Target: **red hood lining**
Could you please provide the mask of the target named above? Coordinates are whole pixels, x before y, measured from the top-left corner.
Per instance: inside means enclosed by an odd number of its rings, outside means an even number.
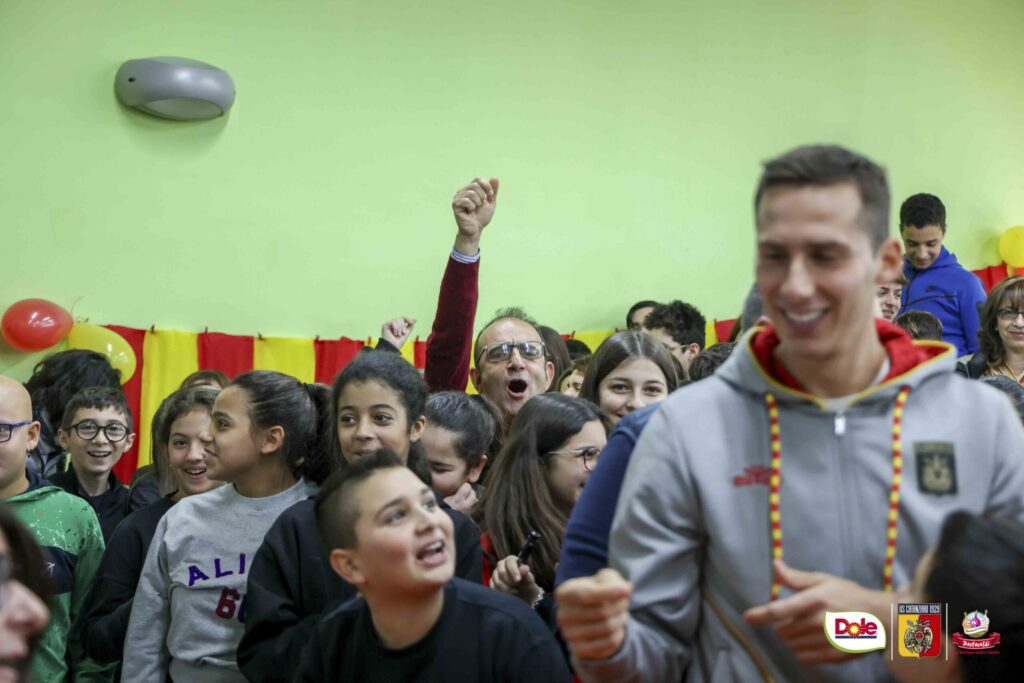
[[[876,330],[890,360],[890,371],[883,381],[887,381],[904,374],[916,367],[948,351],[944,346],[917,345],[905,330],[882,319],[876,319]],[[788,388],[806,393],[810,393],[773,354],[781,341],[775,329],[769,326],[755,334],[750,343],[756,360],[771,378]]]

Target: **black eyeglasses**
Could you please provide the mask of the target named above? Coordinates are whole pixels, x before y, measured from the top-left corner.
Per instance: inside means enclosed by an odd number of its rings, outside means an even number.
[[[30,420],[12,424],[6,423],[0,423],[0,444],[9,441],[12,437],[14,429],[24,426],[32,424],[32,420]]]
[[[70,426],[82,440],[90,441],[96,438],[100,431],[104,433],[108,441],[115,443],[124,439],[128,433],[128,429],[125,425],[118,422],[113,422],[101,427],[94,422],[90,421],[84,421]]]
[[[584,468],[588,472],[593,470],[597,465],[602,449],[592,446],[569,450],[548,452],[547,455],[570,455],[576,458],[582,459]]]
[[[518,350],[523,360],[535,360],[544,357],[546,348],[543,342],[536,341],[519,342],[504,342],[487,346],[479,350],[476,359],[476,365],[483,358],[490,363],[500,363],[510,358],[514,350]]]
[[[999,319],[1005,322],[1015,322],[1018,316],[1024,315],[1024,311],[1020,311],[1008,308],[1000,308],[996,314]]]

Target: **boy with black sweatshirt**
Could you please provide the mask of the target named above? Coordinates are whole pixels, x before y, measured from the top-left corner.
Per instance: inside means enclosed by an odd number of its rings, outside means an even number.
[[[526,605],[512,597],[454,578],[454,545],[451,519],[439,507],[434,492],[405,467],[391,450],[382,449],[329,478],[316,500],[317,528],[333,570],[359,590],[362,598],[350,601],[322,618],[305,649],[293,681],[570,681],[571,677],[562,653],[547,627]]]
[[[85,499],[95,510],[105,542],[109,542],[115,528],[128,514],[136,509],[132,504],[130,490],[122,484],[112,469],[134,442],[133,421],[125,396],[120,388],[90,387],[78,391],[68,403],[58,433],[59,443],[70,453],[70,465],[66,471],[55,473],[49,477],[50,482],[67,492]]]

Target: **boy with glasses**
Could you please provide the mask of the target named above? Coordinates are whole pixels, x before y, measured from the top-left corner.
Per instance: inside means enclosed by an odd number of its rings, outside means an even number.
[[[704,348],[706,341],[706,320],[697,308],[685,302],[676,300],[666,304],[657,306],[644,319],[643,330],[662,343],[679,363],[683,370],[683,376],[679,379],[689,379],[689,367],[691,362]]]
[[[125,396],[119,388],[91,387],[79,391],[67,405],[58,434],[59,442],[70,454],[70,468],[50,476],[49,481],[67,492],[87,500],[95,511],[106,543],[109,539],[118,523],[132,511],[129,489],[122,485],[113,469],[134,441],[132,418]]]
[[[103,554],[104,542],[96,515],[86,502],[64,492],[26,469],[27,455],[39,442],[40,424],[32,419],[32,404],[27,390],[19,382],[0,375],[0,501],[28,528],[43,551],[46,571],[54,591],[50,601],[51,618],[31,665],[35,681],[110,681],[112,669],[98,667],[93,661],[84,659],[80,640],[71,627],[78,615]]]

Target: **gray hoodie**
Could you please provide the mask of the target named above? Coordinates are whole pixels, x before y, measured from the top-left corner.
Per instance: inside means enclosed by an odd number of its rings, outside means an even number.
[[[903,374],[865,390],[838,412],[811,396],[785,388],[769,377],[755,357],[749,333],[718,373],[667,398],[640,436],[625,476],[610,539],[610,564],[634,584],[624,646],[608,660],[577,660],[577,669],[586,681],[694,681],[823,680],[861,683],[887,679],[881,652],[865,654],[843,665],[801,666],[770,627],[751,627],[742,620],[744,610],[768,602],[772,578],[767,473],[770,463],[769,420],[764,395],[771,390],[779,404],[782,456],[781,512],[784,559],[793,568],[842,576],[874,590],[881,590],[886,546],[894,403],[901,386],[911,387],[902,422],[904,460],[894,577],[896,587],[910,582],[920,556],[936,541],[944,517],[958,509],[1022,519],[1024,515],[1024,429],[1004,395],[952,373],[956,358],[951,347]],[[918,468],[927,464],[938,466],[940,477]],[[955,473],[955,492],[949,492],[949,468]],[[888,628],[889,614],[876,615]],[[926,453],[942,453],[938,464]]]
[[[231,484],[186,498],[169,510],[157,526],[133,602],[123,661],[122,682],[154,683],[167,680],[168,671],[173,680],[191,683],[246,682],[236,663],[236,648],[244,632],[245,596],[248,568],[267,531],[282,511],[316,493],[316,487],[302,480],[277,495],[260,498],[243,498]]]

